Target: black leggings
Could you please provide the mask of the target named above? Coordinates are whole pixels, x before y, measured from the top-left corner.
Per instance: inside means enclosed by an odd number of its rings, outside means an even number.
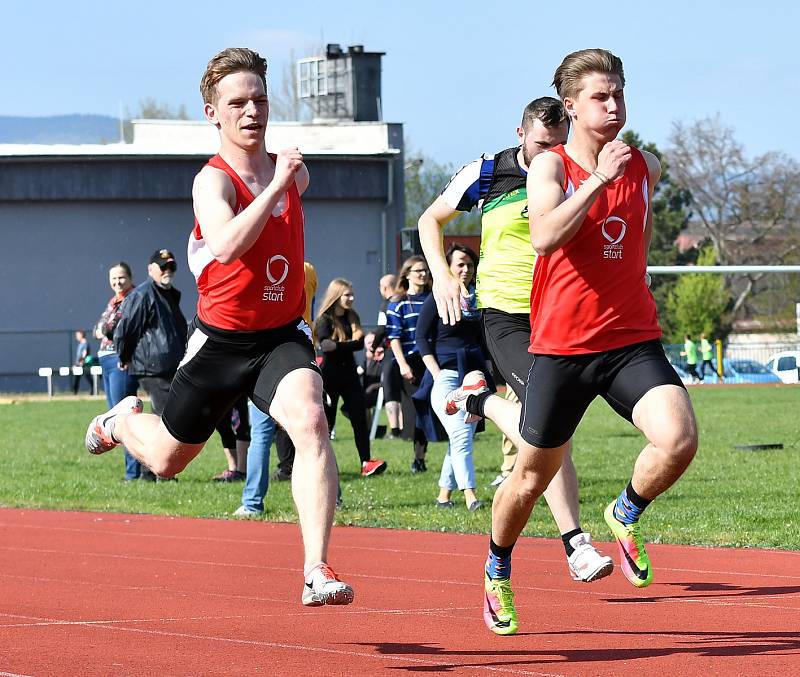
[[[418,388],[427,369],[419,352],[406,356],[406,360],[413,373],[413,380],[410,381],[402,378],[402,394],[401,403],[403,415],[403,437],[407,439],[411,438],[411,431],[413,427],[414,459],[423,459],[427,451],[428,440],[423,430],[416,425],[417,417],[416,409],[411,398]]]
[[[337,370],[328,370],[323,368],[322,372],[324,389],[331,403],[326,400],[324,408],[329,427],[331,431],[335,425],[338,401],[341,396],[352,426],[357,450],[362,463],[369,460],[371,456],[369,434],[367,423],[365,397],[363,387],[355,372],[344,372]]]
[[[230,411],[226,413],[218,423],[216,429],[220,436],[222,445],[226,449],[236,449],[236,441],[250,441],[250,429],[248,405],[246,396],[236,401]],[[234,428],[234,410],[236,414],[238,421]]]

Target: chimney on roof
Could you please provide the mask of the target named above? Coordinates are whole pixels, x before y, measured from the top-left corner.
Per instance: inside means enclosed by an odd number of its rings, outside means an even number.
[[[365,52],[363,45],[350,45],[345,52],[338,43],[330,43],[326,46],[325,55],[301,59],[297,64],[298,97],[309,102],[316,120],[378,121],[382,119],[381,100],[381,60],[384,52]]]

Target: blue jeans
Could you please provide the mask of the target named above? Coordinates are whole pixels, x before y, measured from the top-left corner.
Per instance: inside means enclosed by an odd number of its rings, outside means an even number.
[[[464,412],[458,412],[452,416],[444,413],[446,395],[461,384],[456,370],[443,369],[435,380],[431,394],[431,406],[448,434],[449,441],[447,454],[444,459],[439,481],[440,487],[451,491],[457,489],[472,489],[476,487],[473,455],[473,441],[477,422],[468,424],[464,422]]]
[[[249,402],[249,411],[251,430],[251,438],[247,458],[246,479],[242,494],[242,505],[252,511],[264,512],[264,499],[268,489],[270,449],[275,432],[275,422],[269,415],[264,413],[251,402]]]
[[[102,369],[102,375],[104,391],[109,409],[129,395],[136,395],[139,385],[138,380],[126,371],[118,369],[118,357],[116,353],[100,356],[100,365]],[[141,473],[140,463],[123,447],[125,463],[125,480],[137,479]]]

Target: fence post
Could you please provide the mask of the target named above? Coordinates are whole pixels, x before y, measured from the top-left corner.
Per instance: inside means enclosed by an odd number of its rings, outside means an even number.
[[[92,375],[93,383],[93,395],[96,396],[98,395],[98,377],[102,375],[102,367],[99,365],[91,365],[90,368],[90,374]]]
[[[715,342],[717,361],[717,371],[720,383],[724,381],[723,349],[722,342],[720,339],[716,339]]]
[[[38,376],[46,378],[47,384],[47,389],[48,395],[51,399],[53,396],[53,390],[52,377],[53,369],[49,367],[41,367],[38,371]]]
[[[374,410],[369,439],[374,440],[375,438],[379,421],[381,412],[383,407],[383,400],[384,396],[382,387],[380,387],[378,391]]]

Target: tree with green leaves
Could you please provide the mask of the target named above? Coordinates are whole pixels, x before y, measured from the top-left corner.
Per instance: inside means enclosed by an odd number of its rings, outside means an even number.
[[[449,181],[455,171],[452,165],[439,163],[419,152],[412,151],[406,154],[405,169],[405,198],[406,228],[416,229],[419,217],[430,204],[437,198]],[[476,209],[468,214],[461,214],[448,224],[445,229],[445,233],[470,234],[480,234],[480,214]]]
[[[648,261],[648,265],[680,265],[692,262],[697,253],[681,254],[676,245],[677,236],[687,225],[691,216],[689,208],[691,196],[687,190],[676,185],[672,180],[669,165],[661,152],[654,143],[644,143],[639,135],[634,131],[626,131],[621,138],[627,144],[651,153],[660,160],[662,171],[661,178],[655,189],[651,207],[653,218],[653,232]],[[652,278],[651,289],[655,298],[662,321],[666,313],[668,296],[677,283],[676,277],[659,275]]]
[[[676,184],[690,193],[694,228],[713,244],[717,258],[721,265],[765,264],[793,264],[800,261],[800,236],[797,225],[800,220],[800,163],[779,152],[770,152],[750,159],[731,128],[726,126],[718,115],[686,123],[674,123],[668,155]],[[796,297],[788,293],[797,282],[775,274],[750,273],[729,277],[726,281],[735,296],[733,313],[738,320],[774,314],[791,317]],[[777,303],[779,296],[783,296],[783,304]]]
[[[724,338],[730,330],[730,318],[729,313],[732,303],[731,295],[726,287],[722,276],[714,274],[681,274],[668,294],[666,304],[666,315],[662,316],[662,327],[668,340],[680,343],[684,334],[688,333],[694,336],[704,332],[709,336]],[[714,247],[709,244],[699,252],[697,264],[709,266],[718,264]]]

